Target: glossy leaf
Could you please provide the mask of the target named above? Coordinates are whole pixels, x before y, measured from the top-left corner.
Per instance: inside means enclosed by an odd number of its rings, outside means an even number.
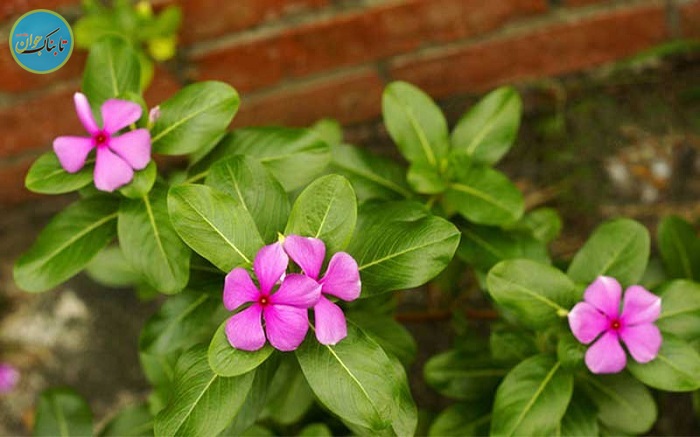
[[[242,207],[247,210],[256,223],[261,236],[266,243],[276,241],[277,233],[283,230],[290,212],[290,206],[288,197],[284,189],[259,162],[251,158],[239,155],[218,162],[212,166],[206,180],[206,184],[235,198]]]
[[[675,280],[665,285],[662,289],[660,293],[662,304],[661,314],[656,322],[657,326],[665,333],[667,332],[689,341],[700,338],[700,285],[694,282],[683,280]]]
[[[124,256],[120,247],[116,245],[106,247],[95,256],[86,267],[86,272],[92,279],[101,284],[110,287],[129,287],[138,284],[142,279],[140,275],[135,272]]]
[[[100,437],[148,437],[153,436],[153,429],[154,421],[152,416],[145,404],[128,407],[119,412],[115,417],[111,419],[100,433]]]
[[[454,399],[474,401],[485,398],[491,394],[508,372],[508,368],[502,364],[496,363],[489,359],[459,350],[452,350],[447,352],[436,355],[429,359],[424,368],[424,376],[427,383],[441,394]]]
[[[174,228],[185,243],[225,273],[238,266],[250,266],[258,250],[264,244],[248,211],[229,195],[203,185],[186,184],[172,187],[168,195],[168,208]]]
[[[497,303],[513,313],[522,324],[532,328],[541,328],[555,323],[565,316],[567,312],[579,298],[575,285],[567,276],[557,269],[549,266],[528,260],[507,260],[498,264],[490,270],[487,279],[488,291]]]
[[[546,207],[533,210],[525,214],[522,218],[515,226],[516,229],[526,230],[537,240],[543,243],[548,243],[554,240],[560,233],[562,226],[561,218],[555,209]]]
[[[235,89],[223,82],[207,81],[186,86],[170,98],[160,104],[160,115],[151,129],[151,141],[154,152],[165,154],[181,154],[192,153],[211,146],[226,130],[238,109],[240,103],[240,99]]]
[[[417,420],[416,410],[408,388],[406,376],[401,365],[387,356],[378,344],[353,325],[349,324],[347,337],[335,346],[327,346],[314,341],[305,341],[295,353],[303,372],[312,390],[323,405],[350,425],[363,428],[372,433],[378,432],[391,427],[397,435],[409,435],[414,433]]]
[[[262,418],[268,418],[278,424],[283,425],[291,425],[301,420],[305,413],[311,408],[314,403],[314,396],[312,391],[302,372],[296,359],[291,356],[284,356],[270,384],[268,396],[269,401],[262,413]]]
[[[322,239],[326,246],[326,253],[331,254],[343,250],[349,242],[355,228],[357,217],[357,200],[353,189],[349,181],[340,175],[329,175],[318,179],[307,187],[299,196],[294,203],[284,232],[287,236],[293,234]]]
[[[308,425],[302,429],[299,433],[299,437],[332,437],[333,435],[331,431],[328,426],[322,423],[316,423]]]
[[[333,148],[340,145],[343,141],[343,132],[342,125],[337,120],[329,118],[324,118],[314,123],[310,128],[329,145]]]
[[[639,380],[649,386],[666,391],[683,392],[700,389],[700,354],[686,342],[666,332],[663,336],[663,342],[660,350],[656,358],[646,364],[641,364],[629,359],[627,367],[631,374]]]
[[[376,156],[367,151],[357,147],[345,145],[340,145],[332,148],[331,171],[346,177],[352,184],[360,201],[372,199],[395,200],[412,197],[412,193],[406,182],[406,169],[392,159]]]
[[[483,402],[461,402],[450,406],[440,413],[431,425],[429,430],[428,435],[432,437],[454,436],[457,437],[480,436],[488,435],[490,426],[491,412],[490,404]]]
[[[71,389],[46,389],[39,398],[33,432],[33,436],[59,436],[63,437],[93,435],[93,420],[89,405],[84,399]]]
[[[517,363],[529,357],[538,353],[538,351],[534,336],[530,333],[521,329],[513,328],[500,328],[497,326],[492,328],[489,338],[489,345],[492,357],[495,362],[502,363]]]
[[[449,222],[441,218],[429,215],[418,203],[404,202],[386,202],[363,207],[360,212],[354,238],[346,251],[358,261],[362,282],[362,297],[370,297],[380,293],[417,287],[429,281],[444,269],[451,260],[459,242],[459,231]]]
[[[98,40],[91,48],[85,66],[83,75],[82,88],[88,99],[95,115],[100,116],[98,110],[104,101],[111,98],[118,98],[130,92],[140,94],[140,64],[136,52],[127,41],[119,37],[109,36]]]
[[[256,368],[268,359],[275,350],[267,343],[263,348],[256,351],[245,351],[234,348],[229,342],[225,333],[225,328],[228,321],[224,321],[217,330],[212,339],[208,351],[208,359],[210,367],[217,375],[227,377],[241,375],[247,373]]]
[[[421,162],[437,168],[441,167],[449,149],[449,143],[447,123],[440,109],[427,94],[416,87],[406,82],[396,81],[386,86],[382,99],[382,111],[386,128],[402,154],[410,162]]]
[[[88,163],[83,169],[76,173],[69,173],[62,168],[55,153],[51,152],[47,152],[39,157],[30,168],[25,179],[25,184],[28,190],[36,193],[47,194],[61,194],[71,192],[84,187],[92,182],[93,176],[94,166]]]
[[[173,436],[208,436],[215,435],[224,430],[243,405],[253,383],[255,372],[229,378],[220,377],[212,372],[208,364],[205,346],[197,346],[182,355],[178,361],[175,371],[175,384],[173,396],[168,404],[155,418],[155,434]]]
[[[125,196],[132,199],[138,199],[148,194],[148,193],[152,188],[155,182],[157,174],[157,169],[155,161],[151,161],[145,169],[135,172],[133,180],[118,191]]]
[[[444,202],[447,208],[455,211],[474,223],[488,225],[505,225],[515,222],[522,216],[524,209],[524,203],[523,196],[517,188],[506,176],[492,168],[475,165],[471,165],[462,169],[456,173],[456,180],[450,184],[444,194]]]
[[[309,129],[270,127],[255,127],[235,130],[227,135],[210,154],[193,168],[190,173],[194,179],[206,176],[208,167],[217,160],[232,155],[245,155],[258,159],[282,185],[289,192],[304,186],[312,181],[325,170],[330,160],[330,146],[317,134]]]
[[[408,330],[402,325],[389,316],[379,316],[366,312],[358,311],[351,313],[347,313],[346,316],[369,336],[378,343],[387,354],[397,357],[402,364],[408,368],[415,358],[417,353],[417,344]]]
[[[519,127],[522,110],[522,102],[516,90],[511,87],[501,87],[489,93],[460,118],[451,135],[451,144],[454,149],[464,151],[476,162],[492,165],[499,161],[509,150],[516,138]]]
[[[563,437],[568,436],[595,436],[600,435],[597,416],[597,410],[594,404],[584,396],[577,392],[571,400],[564,416],[561,421],[560,429],[558,435]]]
[[[423,194],[438,194],[444,192],[447,187],[447,182],[442,174],[435,168],[423,162],[416,162],[411,165],[406,176],[406,180],[415,192]]]
[[[181,291],[187,284],[189,273],[190,250],[180,239],[172,225],[167,210],[165,187],[157,186],[147,195],[139,199],[124,199],[119,209],[118,232],[120,245],[126,258],[134,270],[141,274],[149,285],[163,293],[172,294]]]
[[[14,280],[21,289],[31,292],[40,292],[48,290],[67,280],[82,270],[100,250],[108,244],[116,235],[117,203],[113,198],[98,196],[77,201],[55,216],[39,235],[30,249],[18,259],[14,267]]]
[[[663,219],[659,224],[657,230],[657,235],[659,250],[668,276],[672,278],[681,278],[693,280],[700,280],[700,239],[698,239],[697,232],[693,226],[679,217],[675,216],[670,216]]]
[[[538,355],[524,361],[513,369],[506,377],[497,390],[493,409],[490,434],[496,436],[502,436],[548,435],[555,432],[568,407],[573,391],[573,376],[561,368],[560,364],[552,357],[545,355]]]
[[[650,241],[648,233],[645,227],[635,221],[627,219],[616,219],[600,225],[593,233],[574,257],[570,265],[567,273],[575,282],[590,284],[599,276],[603,275],[615,277],[624,287],[634,284],[642,277],[648,261]]]
[[[586,375],[583,382],[582,387],[598,409],[598,419],[600,423],[617,434],[643,434],[649,431],[657,419],[657,408],[654,400],[646,387],[626,373],[611,375]]]
[[[543,263],[550,263],[546,246],[527,233],[515,230],[507,231],[497,227],[476,225],[465,225],[460,227],[462,236],[457,252],[458,257],[475,268],[485,272],[502,260],[524,258]]]

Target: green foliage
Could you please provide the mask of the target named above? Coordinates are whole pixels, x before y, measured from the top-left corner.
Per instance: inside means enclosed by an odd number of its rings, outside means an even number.
[[[86,62],[85,70],[83,74],[82,88],[89,101],[97,120],[101,119],[98,109],[108,99],[121,97],[128,93],[140,94],[140,72],[139,61],[136,53],[128,42],[118,37],[108,36],[96,42],[91,49]]]
[[[661,313],[656,323],[659,328],[665,333],[670,333],[689,341],[691,341],[700,337],[700,284],[685,280],[675,280],[664,285],[659,293],[662,300],[662,304]]]
[[[460,400],[475,401],[489,397],[494,391],[508,371],[507,367],[500,363],[495,363],[487,357],[480,356],[458,350],[451,351],[434,356],[427,362],[424,368],[424,376],[427,383],[442,394],[451,398]]]
[[[94,165],[88,164],[81,170],[76,173],[67,173],[61,166],[56,155],[51,151],[40,156],[32,165],[25,179],[25,184],[28,189],[36,193],[47,194],[61,194],[71,192],[84,187],[92,182],[93,176]]]
[[[40,396],[37,407],[33,435],[38,437],[42,436],[59,436],[63,437],[93,435],[93,427],[92,413],[86,401],[72,390],[63,388],[52,388],[44,391]]]
[[[128,407],[120,411],[116,416],[111,419],[99,434],[100,437],[148,437],[153,436],[153,425],[154,421],[153,417],[145,404],[141,404]]]
[[[430,427],[428,435],[432,437],[455,436],[455,437],[478,436],[488,435],[489,431],[491,416],[491,410],[490,405],[483,402],[466,402],[452,405],[443,411],[434,421]]]
[[[680,218],[675,216],[670,216],[663,219],[659,224],[657,231],[657,236],[659,251],[665,267],[667,274],[670,278],[683,278],[693,280],[700,280],[700,241],[695,230],[692,225]]]
[[[225,377],[238,376],[250,372],[259,366],[268,359],[274,350],[269,344],[265,345],[261,350],[249,352],[236,349],[229,342],[225,334],[225,327],[227,322],[223,322],[219,327],[213,337],[208,350],[208,361],[211,368],[217,375]]]
[[[670,334],[666,333],[663,336],[663,342],[657,357],[644,365],[631,360],[627,366],[631,374],[648,386],[663,390],[676,392],[691,391],[700,389],[700,355],[694,348],[684,341]]]

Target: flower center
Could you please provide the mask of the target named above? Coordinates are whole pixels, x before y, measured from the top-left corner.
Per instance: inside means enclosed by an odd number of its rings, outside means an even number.
[[[269,301],[269,297],[267,296],[261,296],[258,301],[259,304],[264,307],[268,305],[270,303]]]
[[[107,142],[108,138],[107,134],[104,132],[99,132],[94,138],[95,144],[98,146],[104,145]]]
[[[619,330],[621,327],[621,323],[619,319],[613,319],[610,324],[610,328],[614,330]]]

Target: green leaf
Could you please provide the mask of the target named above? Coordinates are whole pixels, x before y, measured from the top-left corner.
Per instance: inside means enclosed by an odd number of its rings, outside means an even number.
[[[346,145],[340,145],[332,149],[331,171],[346,177],[352,184],[360,201],[372,199],[393,200],[412,197],[412,193],[406,182],[406,169],[393,160],[377,156],[357,147]]]
[[[451,142],[453,149],[465,151],[476,162],[492,165],[499,161],[508,151],[517,137],[522,110],[522,102],[516,90],[511,87],[501,87],[491,92],[483,98],[460,118],[452,133]]]
[[[580,343],[570,332],[566,331],[561,333],[557,345],[557,357],[559,361],[565,369],[576,370],[582,369],[584,366],[584,358],[588,347]]]
[[[168,208],[174,228],[183,240],[194,250],[224,272],[228,272],[238,266],[250,266],[256,253],[264,244],[249,212],[232,197],[207,186],[188,184],[172,187],[168,195]]]
[[[110,287],[129,287],[138,284],[142,279],[140,275],[134,271],[124,256],[120,247],[116,245],[105,247],[90,262],[86,267],[86,272],[90,278],[103,285]]]
[[[661,348],[656,358],[646,364],[641,364],[633,360],[628,360],[627,368],[633,376],[647,385],[661,390],[677,392],[685,392],[700,389],[700,354],[686,342],[665,332]]]
[[[154,152],[174,155],[192,153],[210,146],[215,143],[226,130],[238,109],[240,101],[237,91],[223,82],[207,81],[186,86],[169,99],[160,104],[160,115],[151,130],[151,141]]]
[[[342,125],[337,120],[329,118],[324,118],[314,123],[310,128],[329,145],[333,148],[340,145],[343,141],[343,134]]]
[[[382,111],[386,128],[402,154],[410,162],[421,162],[437,168],[441,168],[449,150],[449,141],[447,123],[440,109],[429,96],[416,87],[406,82],[397,81],[387,85],[382,98]]]
[[[417,344],[408,330],[402,325],[389,316],[380,316],[360,311],[346,313],[346,317],[354,323],[381,346],[387,354],[397,357],[402,364],[408,368],[415,358],[417,351]]]
[[[258,159],[282,185],[287,192],[303,187],[312,181],[325,170],[330,160],[330,147],[313,131],[309,129],[269,127],[255,127],[235,130],[227,135],[208,156],[191,169],[191,181],[206,176],[208,167],[217,160],[232,155],[246,155]]]
[[[276,241],[277,233],[283,230],[290,213],[290,206],[287,194],[282,187],[258,161],[241,155],[237,155],[218,162],[212,166],[206,179],[206,184],[233,197],[253,218],[264,241],[269,242]]]
[[[31,248],[18,259],[14,267],[14,280],[21,289],[31,292],[42,292],[50,289],[74,276],[84,268],[94,256],[114,238],[116,233],[115,224],[117,216],[116,212],[118,204],[113,198],[97,196],[77,201],[55,216],[39,235]]]
[[[241,375],[247,373],[256,368],[268,359],[274,350],[268,343],[261,349],[250,352],[237,349],[230,344],[224,331],[228,320],[222,323],[212,338],[208,351],[208,359],[210,367],[217,375],[227,377]]]
[[[525,258],[544,263],[550,263],[546,246],[531,236],[521,231],[506,231],[498,227],[475,225],[472,224],[461,226],[462,236],[460,244],[457,250],[457,255],[461,259],[477,269],[486,272],[499,262],[504,260],[511,259]]]
[[[85,400],[72,390],[68,389],[55,388],[46,390],[40,396],[36,412],[36,419],[33,432],[33,436],[59,436],[63,437],[72,436],[84,436],[93,434],[92,414],[89,406]]]
[[[562,369],[559,362],[547,355],[538,355],[524,361],[513,369],[506,377],[497,390],[493,410],[490,435],[501,436],[548,435],[554,433],[566,411],[573,392],[573,375]]]
[[[543,243],[548,243],[554,240],[560,233],[562,226],[562,221],[557,211],[552,208],[538,208],[525,214],[519,222],[513,228],[520,229],[528,231],[534,238]]]
[[[417,287],[426,283],[442,271],[451,260],[459,242],[459,231],[449,222],[441,218],[429,215],[420,204],[407,201],[385,202],[365,206],[360,210],[355,235],[347,250],[358,262],[362,283],[362,297],[369,297],[390,291]]]
[[[455,181],[450,184],[444,194],[444,202],[447,209],[456,211],[469,220],[477,224],[494,225],[505,225],[515,222],[522,216],[524,209],[524,203],[523,196],[514,184],[504,175],[498,171],[488,167],[468,164],[455,173]]]
[[[429,430],[428,435],[432,437],[455,436],[455,437],[482,436],[488,435],[489,431],[491,416],[491,405],[484,402],[460,402],[449,407],[440,413],[431,425]]]
[[[175,371],[175,386],[173,396],[168,404],[155,418],[155,435],[182,436],[208,436],[215,435],[224,430],[243,405],[253,383],[255,372],[229,378],[220,377],[212,372],[207,361],[206,347],[197,345],[179,358]]]
[[[436,169],[425,163],[421,162],[417,162],[410,165],[406,178],[408,183],[417,193],[426,194],[438,194],[444,192],[447,188],[447,182],[443,177]]]
[[[84,187],[92,182],[94,166],[90,163],[77,173],[69,173],[62,168],[56,155],[52,152],[47,152],[39,157],[30,168],[25,179],[25,184],[28,189],[33,192],[43,194],[61,194],[71,192]]]
[[[417,419],[416,407],[411,398],[406,376],[398,360],[393,360],[383,351],[379,345],[354,325],[348,323],[348,336],[335,346],[327,346],[314,341],[305,341],[295,353],[303,372],[311,388],[320,402],[345,422],[355,427],[359,426],[372,434],[390,427],[398,435],[412,435],[415,430]]]
[[[157,185],[148,195],[138,199],[124,199],[119,210],[118,231],[120,245],[126,258],[134,269],[141,274],[149,285],[164,293],[171,294],[179,292],[186,286],[189,275],[190,250],[180,239],[173,226],[168,215],[165,187]]]
[[[509,260],[501,262],[491,269],[487,278],[488,291],[497,303],[516,315],[517,319],[526,326],[533,328],[542,328],[557,322],[566,315],[568,310],[579,298],[575,285],[567,276],[557,269],[549,266],[532,261],[524,260]]]
[[[308,186],[299,196],[294,203],[284,232],[287,236],[293,234],[321,239],[326,245],[326,251],[330,254],[343,250],[349,242],[355,228],[357,217],[357,200],[353,189],[349,181],[340,175],[328,175],[318,179]]]
[[[491,394],[508,372],[508,368],[502,364],[496,363],[489,359],[459,350],[453,350],[433,356],[429,359],[424,368],[424,376],[427,383],[441,394],[454,399],[475,401],[485,398]]]
[[[519,329],[508,327],[507,328],[496,326],[491,329],[489,340],[489,344],[492,357],[494,361],[501,363],[517,363],[529,357],[538,353],[538,351],[535,339],[531,333]]]
[[[700,284],[685,280],[675,280],[665,285],[661,290],[660,295],[662,300],[661,313],[656,323],[663,333],[671,333],[685,340],[691,341],[700,337]]]
[[[560,431],[557,435],[564,436],[596,436],[600,435],[597,416],[598,412],[594,404],[584,396],[576,392],[576,396],[572,397],[571,401],[561,422]]]
[[[695,280],[700,280],[700,241],[697,236],[697,232],[693,226],[681,218],[676,216],[670,216],[664,218],[659,224],[657,230],[657,235],[659,250],[667,273],[670,278],[681,278]]]
[[[328,426],[322,423],[315,423],[305,426],[299,433],[299,437],[332,437],[332,433]]]
[[[300,421],[314,403],[314,395],[302,372],[296,359],[290,355],[285,355],[270,384],[268,396],[269,401],[262,413],[261,419],[268,418],[278,424],[283,425],[291,425]]]
[[[152,416],[145,404],[141,404],[128,407],[119,412],[104,428],[100,433],[100,437],[132,437],[153,436],[153,427],[154,421]]]
[[[574,257],[570,265],[567,273],[575,282],[589,284],[602,275],[614,277],[625,287],[636,283],[642,277],[648,261],[650,246],[649,235],[645,227],[631,219],[616,219],[600,225]]]
[[[657,408],[653,398],[646,387],[626,373],[611,375],[585,375],[582,387],[598,409],[598,419],[601,424],[618,434],[644,434],[650,430],[657,418]]]
[[[120,97],[129,91],[140,95],[140,64],[137,54],[128,42],[120,37],[108,36],[97,41],[91,48],[85,66],[83,75],[82,88],[89,101],[95,115],[100,111],[96,111],[107,99]]]
[[[156,180],[157,173],[157,169],[155,161],[150,161],[146,168],[140,171],[135,172],[133,180],[128,184],[119,190],[120,193],[129,198],[134,199],[139,199],[148,194],[152,188]]]

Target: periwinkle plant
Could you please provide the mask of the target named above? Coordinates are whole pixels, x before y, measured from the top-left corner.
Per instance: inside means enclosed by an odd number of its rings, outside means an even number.
[[[144,326],[138,344],[143,371],[154,389],[142,403],[125,409],[100,430],[102,435],[238,435],[247,433],[412,435],[418,432],[418,411],[410,392],[406,370],[415,356],[416,344],[407,330],[393,319],[396,304],[390,292],[421,287],[449,266],[460,271],[473,268],[499,316],[485,336],[458,335],[454,348],[429,360],[424,369],[426,381],[443,395],[458,400],[423,428],[433,435],[594,435],[604,433],[640,434],[649,431],[658,414],[650,389],[687,392],[700,388],[700,358],[693,344],[700,334],[700,286],[694,283],[700,244],[670,245],[674,233],[696,236],[690,225],[662,225],[659,245],[670,278],[687,278],[650,284],[643,278],[651,248],[645,227],[624,218],[602,224],[570,262],[559,260],[566,273],[552,266],[546,245],[559,233],[560,219],[551,208],[525,212],[522,193],[495,167],[517,137],[522,105],[514,88],[496,89],[469,110],[450,133],[444,116],[428,96],[407,82],[390,83],[382,100],[385,123],[407,166],[342,143],[338,127],[327,121],[308,129],[258,127],[226,131],[240,104],[236,90],[221,82],[192,83],[148,112],[140,95],[138,57],[126,42],[109,36],[93,44],[77,101],[78,113],[91,138],[59,140],[55,151],[41,156],[27,174],[26,187],[41,194],[80,193],[78,200],[56,216],[14,268],[16,283],[29,292],[47,291],[85,269],[95,278],[111,285],[133,285],[145,299],[164,293],[162,307]],[[67,423],[79,434],[93,428],[88,405],[74,393],[63,389],[44,392],[38,407],[36,434],[56,434]],[[159,172],[151,155],[185,155],[190,165],[184,170]],[[107,70],[104,63],[116,56],[124,61]],[[93,119],[102,107],[102,129]],[[104,156],[120,165],[104,168]]]

